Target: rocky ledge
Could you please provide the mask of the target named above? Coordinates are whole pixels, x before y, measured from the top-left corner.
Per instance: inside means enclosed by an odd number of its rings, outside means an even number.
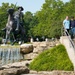
[[[20,74],[23,75],[75,75],[75,72],[73,71],[60,71],[56,70],[52,71],[42,71],[36,72],[38,71],[33,71],[31,70],[29,74]]]
[[[13,63],[6,65],[5,65],[1,67],[0,68],[0,75],[15,75],[28,74],[30,70],[29,69],[27,66],[28,63],[29,65],[31,61],[21,61],[23,62],[18,62],[11,64]]]

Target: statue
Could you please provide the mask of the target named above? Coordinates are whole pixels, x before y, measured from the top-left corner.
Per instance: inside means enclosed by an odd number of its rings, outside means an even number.
[[[14,14],[14,18],[17,23],[17,25],[16,30],[20,29],[19,28],[20,23],[22,26],[23,24],[22,25],[23,19],[23,12],[22,11],[24,10],[23,7],[18,7],[18,12],[17,10]]]
[[[6,44],[9,38],[10,38],[10,34],[12,34],[12,38],[14,39],[13,44],[17,41],[17,37],[20,33],[20,40],[22,43],[25,39],[25,30],[22,24],[23,17],[23,13],[20,11],[23,11],[23,7],[18,7],[18,11],[14,12],[14,9],[12,8],[8,9],[8,15],[9,13],[8,18],[8,20],[6,26],[3,30],[6,31],[6,38],[5,36],[6,40]],[[19,41],[19,40],[18,39],[18,41]]]

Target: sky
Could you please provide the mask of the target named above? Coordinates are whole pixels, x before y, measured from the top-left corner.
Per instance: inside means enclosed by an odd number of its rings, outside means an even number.
[[[6,2],[10,4],[12,3],[15,4],[17,3],[17,6],[22,6],[24,8],[24,12],[31,11],[29,12],[36,13],[36,11],[39,11],[44,3],[46,1],[44,0],[1,0],[0,3],[0,7],[3,2],[6,3]],[[68,0],[61,0],[65,2],[70,1]]]
[[[60,0],[64,2],[68,2],[70,0]]]

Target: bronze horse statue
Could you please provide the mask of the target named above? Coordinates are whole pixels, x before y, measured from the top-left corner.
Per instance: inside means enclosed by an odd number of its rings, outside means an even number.
[[[10,37],[10,34],[12,34],[12,38],[14,39],[12,43],[13,44],[18,41],[21,41],[21,43],[25,41],[25,30],[23,26],[21,25],[19,25],[19,30],[17,31],[15,30],[17,25],[17,23],[16,23],[13,13],[14,15],[14,10],[15,9],[12,8],[8,9],[8,13],[9,15],[8,16],[8,20],[5,28],[6,34],[5,38],[6,40],[5,44],[6,43],[7,43]],[[20,35],[20,40],[16,40],[19,38],[16,36]]]

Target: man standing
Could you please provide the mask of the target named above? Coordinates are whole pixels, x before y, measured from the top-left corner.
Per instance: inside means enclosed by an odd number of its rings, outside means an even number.
[[[70,28],[70,23],[69,18],[67,15],[66,18],[63,22],[63,25],[64,27],[67,31],[68,33]]]
[[[70,28],[70,24],[69,17],[67,15],[65,19],[63,22],[63,26],[65,30],[66,35],[68,36],[68,35]]]
[[[21,7],[18,7],[18,12],[17,10],[14,14],[15,22],[16,20],[17,24],[16,30],[19,30],[19,26],[22,24],[19,24],[23,22],[23,12],[22,11],[24,10],[23,7],[19,6]]]
[[[71,31],[71,38],[74,38],[75,34],[75,23],[74,16],[72,16],[71,19],[70,23]]]

